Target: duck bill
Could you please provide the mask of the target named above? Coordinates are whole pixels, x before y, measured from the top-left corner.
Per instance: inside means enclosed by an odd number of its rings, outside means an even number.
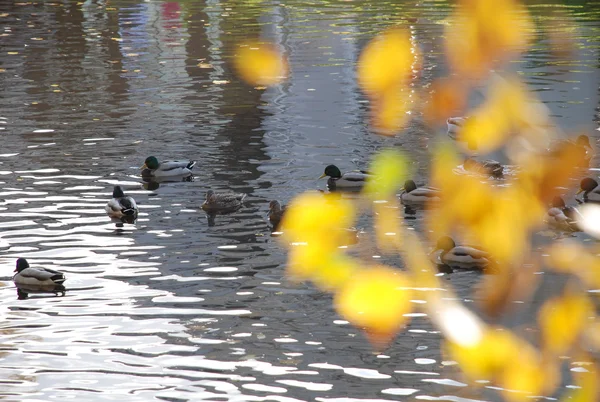
[[[324,172],[318,179],[321,179],[327,176]]]
[[[142,169],[146,169],[147,168],[147,164],[145,163],[139,168]]]
[[[582,189],[579,189],[579,191],[575,194],[578,195],[586,190]]]

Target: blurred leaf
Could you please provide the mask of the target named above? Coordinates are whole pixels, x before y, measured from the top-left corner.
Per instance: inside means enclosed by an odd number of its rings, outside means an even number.
[[[404,28],[393,28],[384,32],[369,42],[360,55],[358,62],[358,82],[363,91],[370,95],[379,95],[385,92],[396,89],[405,85],[412,72],[412,67],[416,60],[416,55],[412,48],[413,48],[410,37],[410,33]]]
[[[262,43],[255,41],[249,41],[242,44],[238,47],[234,61],[235,68],[242,79],[251,85],[258,86],[269,86],[277,84],[286,79],[288,72],[288,63],[276,46],[268,43]]]
[[[365,329],[370,336],[370,340],[378,342],[389,339],[398,332],[407,319],[404,315],[411,311],[411,292],[408,288],[411,284],[405,274],[385,266],[377,266],[367,269],[363,269],[354,275],[353,280],[348,282],[336,293],[334,303],[339,314],[354,325]]]
[[[597,364],[591,364],[590,367],[580,372],[573,372],[573,376],[576,388],[571,387],[565,395],[561,398],[561,402],[584,402],[597,401],[600,396],[600,389],[599,385],[600,381]]]
[[[556,270],[572,274],[578,277],[589,287],[595,289],[600,288],[600,258],[589,251],[582,245],[574,242],[565,242],[563,243],[556,243],[552,245],[549,251],[549,264]]]
[[[567,353],[580,336],[585,326],[593,315],[594,308],[588,297],[581,293],[571,291],[562,296],[551,299],[544,303],[538,315],[538,319],[542,336],[543,346],[545,350],[553,355],[561,355]]]
[[[477,338],[473,338],[474,342],[468,343],[461,343],[449,341],[446,342],[447,349],[453,359],[457,361],[465,375],[472,381],[484,379],[491,379],[503,371],[507,366],[512,365],[515,358],[519,353],[520,346],[517,338],[509,331],[490,328],[483,328],[483,332],[481,336]]]
[[[363,191],[372,199],[385,199],[394,194],[401,187],[403,182],[406,177],[407,169],[407,162],[403,153],[393,149],[387,149],[378,153],[374,158],[369,168],[369,172],[371,175],[366,184]]]
[[[450,17],[450,23],[446,29],[445,39],[446,55],[453,70],[462,75],[479,79],[498,63],[512,57],[526,47],[533,24],[525,7],[520,3],[514,0],[501,0],[497,1],[481,0],[461,0]]]
[[[375,222],[374,224],[378,247],[385,252],[391,252],[400,250],[401,244],[402,222],[401,211],[398,204],[398,200],[394,199],[387,202],[377,202],[373,204],[373,208],[375,215]]]
[[[556,362],[551,362],[543,361],[535,349],[521,340],[519,352],[512,356],[512,359],[508,366],[504,367],[497,383],[504,389],[503,395],[506,401],[522,402],[526,401],[530,401],[533,396],[544,395],[551,392],[556,388],[557,374]]]
[[[372,99],[371,110],[371,123],[372,127],[377,134],[392,136],[396,134],[408,121],[410,117],[409,113],[409,102],[416,102],[416,95],[412,94],[412,101],[406,98],[410,92],[410,88],[392,88],[381,93]]]
[[[466,97],[468,93],[468,86],[466,82],[457,81],[456,79],[447,78],[445,79],[438,79],[431,83],[429,100],[425,103],[424,116],[427,123],[432,126],[445,123],[448,117],[454,115],[458,111],[462,112],[466,105]]]
[[[355,210],[352,202],[332,194],[305,193],[298,196],[291,201],[284,216],[282,224],[286,229],[283,236],[281,236],[282,240],[288,242],[307,242],[311,244],[323,244],[334,248],[340,246],[347,237],[340,229],[345,229],[351,226],[354,220]]]

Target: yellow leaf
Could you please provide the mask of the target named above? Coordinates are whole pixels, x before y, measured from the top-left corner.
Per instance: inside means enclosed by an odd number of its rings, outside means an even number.
[[[358,61],[358,82],[362,89],[368,94],[380,94],[403,85],[409,78],[412,72],[412,66],[416,61],[416,56],[411,41],[409,32],[403,28],[394,28],[384,32],[369,42],[361,54]]]
[[[542,333],[543,347],[550,353],[556,355],[566,354],[573,346],[590,320],[593,315],[593,306],[588,297],[579,293],[571,292],[562,296],[554,298],[545,302],[540,311],[538,317],[540,328]]]
[[[371,174],[363,190],[370,198],[375,200],[380,195],[383,200],[394,194],[402,185],[403,181],[406,177],[407,168],[407,164],[405,156],[397,150],[391,149],[381,151],[377,154],[371,163],[369,170]]]
[[[574,242],[553,244],[549,252],[550,257],[549,261],[552,267],[559,271],[569,273],[578,276],[588,286],[592,288],[596,288],[600,287],[600,258],[592,254],[583,246]]]
[[[462,82],[457,79],[445,78],[447,79],[439,79],[433,82],[430,88],[431,95],[428,101],[425,105],[424,114],[425,121],[432,126],[445,123],[448,116],[461,114],[466,104],[466,96],[468,92],[468,86],[467,82]]]
[[[277,84],[284,80],[287,76],[288,72],[288,63],[276,46],[272,44],[249,41],[239,46],[234,62],[235,67],[241,78],[251,85],[256,86],[269,86]]]
[[[460,344],[456,342],[446,342],[447,349],[453,359],[457,361],[461,369],[469,379],[473,381],[492,378],[496,376],[512,364],[515,358],[520,352],[520,346],[517,338],[509,331],[490,328],[486,330],[477,342],[469,344]]]
[[[575,380],[575,384],[578,388],[569,390],[565,396],[561,398],[561,402],[584,402],[597,401],[600,395],[600,391],[598,377],[598,368],[596,364],[591,364],[582,372],[574,372],[573,377]]]
[[[354,274],[360,270],[359,262],[341,253],[337,253],[325,263],[321,264],[321,268],[315,271],[310,278],[315,285],[320,289],[324,291],[333,291],[342,287],[349,281],[354,280]]]
[[[312,244],[320,243],[335,247],[340,246],[347,239],[347,235],[341,230],[351,227],[355,214],[353,205],[351,201],[328,194],[324,195],[317,193],[305,193],[291,200],[281,225],[287,229],[281,239],[287,242],[308,242]]]
[[[445,40],[446,54],[452,69],[460,74],[474,78],[480,78],[490,70],[497,63],[508,59],[516,53],[523,50],[528,43],[529,35],[533,25],[526,9],[523,5],[514,0],[491,1],[487,0],[464,0],[459,2],[450,19],[450,24],[446,27]]]
[[[373,98],[371,106],[371,123],[374,130],[377,134],[392,136],[396,134],[407,122],[410,116],[408,113],[409,109],[409,102],[416,102],[416,94],[412,94],[413,99],[408,99],[409,87],[391,87],[393,88],[381,92]]]
[[[354,275],[353,280],[346,283],[335,295],[335,307],[339,314],[354,325],[363,328],[378,339],[384,339],[398,332],[406,320],[405,314],[411,312],[411,291],[407,289],[411,284],[406,275],[394,269],[382,265],[367,269],[362,269]]]
[[[401,211],[398,204],[398,201],[394,199],[387,202],[377,202],[373,204],[373,208],[375,215],[375,220],[374,224],[378,247],[384,251],[390,252],[399,250],[401,244],[402,222]]]
[[[512,360],[509,366],[505,367],[497,383],[504,389],[503,395],[506,401],[515,402],[530,401],[532,396],[543,395],[553,390],[556,386],[556,365],[552,362],[546,362],[542,361],[536,351],[529,345],[521,341],[521,347],[518,353],[512,356]]]

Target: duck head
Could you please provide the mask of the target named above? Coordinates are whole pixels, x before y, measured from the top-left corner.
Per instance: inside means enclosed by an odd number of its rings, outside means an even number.
[[[113,195],[112,193],[113,198],[121,198],[125,197],[125,195],[121,187],[119,186],[115,186],[113,190]]]
[[[466,158],[463,163],[463,167],[465,170],[469,170],[474,169],[477,164],[477,163],[474,159],[470,158]]]
[[[335,179],[337,178],[341,178],[342,176],[340,169],[337,166],[333,165],[329,165],[325,168],[324,173],[318,178],[320,179],[325,177],[328,176]]]
[[[148,168],[149,169],[153,170],[158,168],[159,164],[158,159],[154,156],[149,156],[145,161],[141,168],[142,169]]]
[[[214,195],[214,191],[211,189],[207,191],[206,196],[206,200],[208,200]]]
[[[436,246],[436,250],[444,250],[444,252],[447,252],[456,247],[456,245],[454,241],[451,237],[447,236],[443,236],[438,239]]]
[[[410,193],[412,191],[417,189],[417,187],[414,181],[412,180],[406,180],[403,188],[402,188],[406,193]]]
[[[598,185],[597,181],[591,178],[586,178],[582,179],[580,184],[580,188],[577,194],[579,194],[582,192],[589,192],[595,189]]]
[[[592,149],[592,147],[588,136],[586,135],[579,135],[576,140],[576,144],[580,146],[586,147]]]
[[[270,200],[269,208],[270,212],[276,213],[281,211],[281,204],[276,200],[272,200],[271,202]]]
[[[28,261],[24,258],[18,258],[16,264],[16,268],[14,272],[20,272],[29,267]]]

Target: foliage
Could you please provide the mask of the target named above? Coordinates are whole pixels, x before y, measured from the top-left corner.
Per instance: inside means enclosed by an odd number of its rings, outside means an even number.
[[[501,389],[506,401],[524,401],[532,396],[553,394],[560,383],[561,356],[570,355],[591,363],[586,371],[575,376],[580,388],[564,397],[579,401],[598,400],[597,369],[590,353],[600,347],[594,302],[585,289],[600,285],[600,263],[593,250],[580,244],[565,242],[548,245],[543,261],[532,252],[531,236],[543,226],[547,205],[580,169],[581,156],[575,147],[564,146],[548,152],[548,144],[557,137],[547,110],[516,76],[500,77],[502,66],[528,48],[535,26],[525,6],[516,0],[460,0],[447,20],[444,40],[450,74],[435,81],[428,89],[415,90],[415,80],[423,61],[407,25],[387,29],[365,46],[357,66],[358,83],[370,101],[373,131],[395,136],[409,120],[407,98],[423,100],[423,115],[431,128],[444,123],[451,113],[461,112],[468,117],[456,144],[442,143],[432,153],[431,183],[441,190],[441,204],[428,207],[427,222],[429,242],[449,233],[478,243],[493,255],[494,274],[483,278],[482,287],[487,293],[479,309],[491,319],[506,311],[513,300],[531,291],[538,283],[532,267],[546,265],[570,277],[562,293],[545,302],[538,313],[538,339],[528,340],[518,331],[489,324],[457,301],[447,283],[442,284],[419,236],[405,228],[396,194],[407,174],[407,161],[396,151],[384,151],[373,159],[370,170],[373,175],[363,190],[364,198],[354,201],[332,194],[306,193],[294,198],[283,221],[282,243],[289,249],[288,275],[295,280],[310,281],[324,291],[333,292],[335,307],[341,316],[363,330],[372,343],[380,348],[401,331],[415,305],[410,302],[412,293],[420,290],[427,303],[419,305],[444,335],[443,350],[458,363],[469,381],[490,380]],[[402,255],[406,270],[362,260],[347,253],[347,229],[361,213],[369,211],[374,215],[376,243],[382,253]],[[519,170],[500,187],[475,177],[452,172],[460,164],[459,153],[485,153],[501,150]],[[285,65],[271,48],[268,55],[241,53],[237,63],[243,77],[252,84],[270,84],[259,76],[282,76],[273,65]],[[486,101],[471,111],[464,110],[468,94],[474,85],[487,85]],[[563,58],[569,45],[568,32],[555,32],[550,39],[556,46],[556,54]],[[252,66],[253,74],[241,70],[245,64]]]

